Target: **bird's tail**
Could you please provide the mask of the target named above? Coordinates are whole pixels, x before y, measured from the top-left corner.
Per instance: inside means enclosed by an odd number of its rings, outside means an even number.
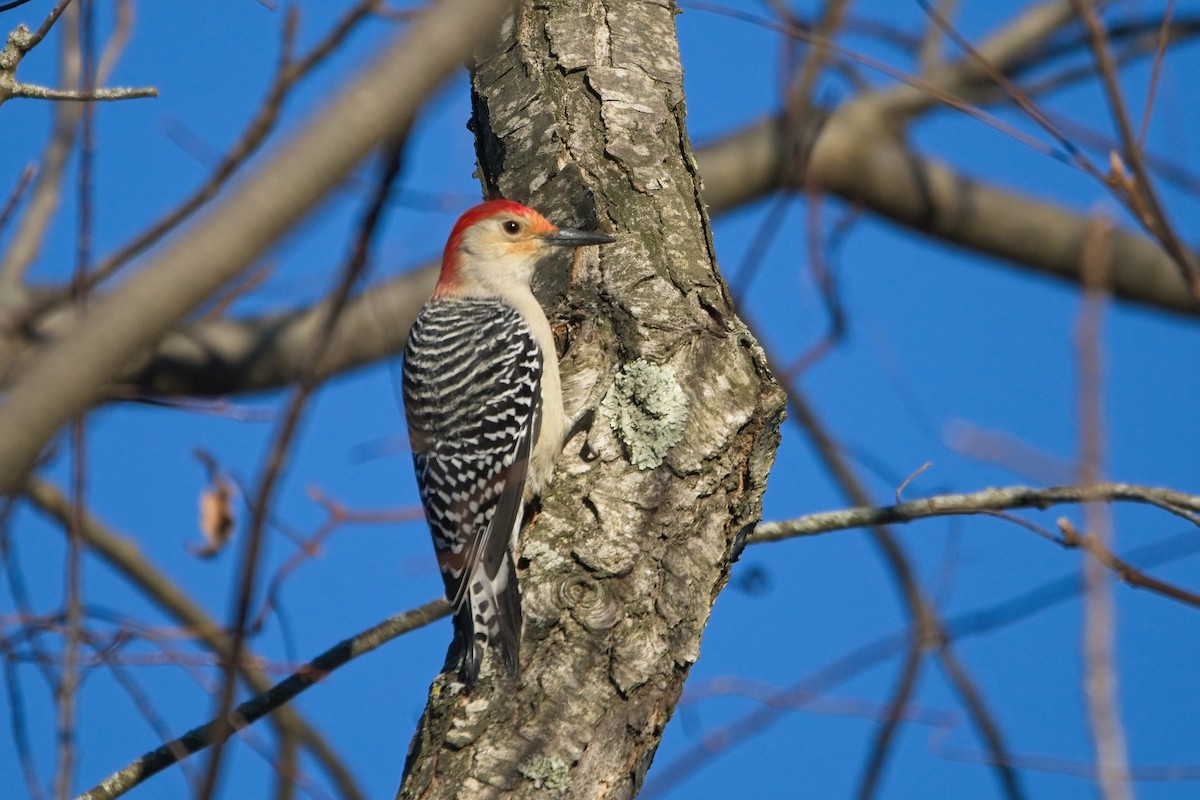
[[[522,623],[520,597],[515,566],[511,554],[505,546],[502,557],[490,566],[484,558],[477,564],[466,594],[455,615],[454,621],[460,652],[460,675],[469,692],[476,682],[485,653],[489,645],[496,647],[509,675],[515,677],[519,669],[519,646]]]

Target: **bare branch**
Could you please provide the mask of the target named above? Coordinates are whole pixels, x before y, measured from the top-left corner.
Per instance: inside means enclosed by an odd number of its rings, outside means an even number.
[[[27,189],[37,173],[37,166],[33,163],[28,163],[22,171],[8,197],[0,208],[0,234],[1,236],[9,221],[24,197]]]
[[[803,708],[814,699],[903,651],[910,638],[909,631],[898,631],[861,645],[766,698],[763,705],[717,728],[707,731],[701,740],[672,761],[660,765],[639,796],[647,799],[659,797],[720,753],[763,733],[790,712]],[[1006,628],[1080,595],[1080,582],[1076,573],[1022,591],[997,603],[950,617],[946,620],[946,640],[956,642]],[[1196,553],[1200,543],[1194,533],[1186,532],[1136,549],[1131,555],[1144,569],[1162,565]],[[972,763],[987,763],[1002,767],[1004,773],[1011,774],[1019,767],[1067,772],[1059,761],[1049,766],[1049,760],[1009,755],[1004,762],[983,759],[974,754],[967,759]],[[1145,773],[1145,779],[1179,779],[1175,767]],[[965,684],[949,675],[961,697]],[[989,748],[988,759],[994,759],[997,752],[1006,753],[1002,748]],[[1094,775],[1092,770],[1071,770],[1069,774]],[[942,658],[943,669],[951,670],[950,662]],[[970,707],[977,704],[964,698],[964,705]]]
[[[1059,206],[973,180],[945,164],[918,156],[880,127],[883,121],[866,116],[838,116],[819,139],[811,170],[822,189],[841,196],[889,220],[960,246],[1010,261],[1016,266],[1080,283],[1079,248],[1088,218]],[[754,124],[701,151],[708,157],[702,164],[713,205],[743,203],[781,187],[787,172],[787,135],[780,120],[772,118]],[[1200,314],[1200,307],[1181,278],[1174,262],[1158,245],[1146,237],[1119,230],[1113,234],[1114,262],[1110,288],[1117,297],[1177,312]]]
[[[157,97],[159,91],[153,87],[103,87],[86,91],[59,89],[26,83],[18,83],[10,88],[7,97],[16,98],[85,102],[94,101],[111,101]],[[5,99],[5,93],[0,90],[0,103]]]
[[[856,796],[860,800],[869,800],[875,796],[895,735],[911,701],[924,660],[923,656],[924,642],[917,631],[910,640],[902,670],[882,723],[877,729],[868,758],[863,770]]]
[[[1053,204],[972,180],[938,162],[920,158],[895,140],[876,136],[868,119],[856,119],[857,130],[847,129],[832,158],[824,158],[819,165],[821,187],[860,204],[883,217],[944,240],[1010,261],[1016,266],[1080,283],[1078,250],[1088,218]],[[165,395],[215,396],[277,388],[291,382],[304,344],[318,315],[316,306],[269,317],[241,320],[203,320],[168,335],[150,361],[127,379],[142,392]],[[699,150],[696,156],[705,179],[704,197],[715,215],[755,200],[781,188],[802,188],[788,182],[791,136],[781,118],[757,122]],[[351,301],[320,368],[323,374],[352,369],[400,352],[410,323],[436,280],[436,265],[431,264],[370,289]],[[1178,312],[1200,313],[1171,259],[1151,239],[1118,229],[1113,234],[1115,260],[1111,286],[1117,297]]]
[[[1161,508],[1200,527],[1200,497],[1165,489],[1122,483],[1100,483],[1088,486],[1063,486],[1040,489],[1024,486],[986,489],[976,493],[940,495],[885,507],[863,507],[807,515],[790,521],[761,523],[748,541],[755,544],[802,536],[806,536],[882,523],[904,523],[935,517],[974,514],[1020,508],[1044,509],[1056,505],[1119,501],[1142,503]]]
[[[1117,693],[1116,636],[1115,604],[1107,566],[1097,552],[1108,553],[1112,536],[1111,510],[1096,500],[1084,504],[1084,518],[1088,537],[1095,545],[1085,549],[1083,557],[1084,607],[1083,640],[1083,687],[1089,727],[1099,769],[1099,789],[1105,800],[1132,800],[1129,764]],[[1102,325],[1107,296],[1104,288],[1112,260],[1109,222],[1098,218],[1090,227],[1081,256],[1084,281],[1084,300],[1077,325],[1078,397],[1079,443],[1078,475],[1081,485],[1098,483],[1103,475],[1106,444],[1103,404],[1103,358]],[[1064,533],[1076,539],[1068,524],[1059,523]],[[1086,18],[1092,12],[1090,7],[1079,12]]]
[[[928,74],[944,64],[943,41],[943,30],[936,24],[931,23],[927,27],[918,49],[918,62],[921,72]],[[943,19],[949,19],[954,13],[958,4],[958,0],[939,0],[937,8],[937,15]]]
[[[1150,79],[1136,142],[1136,146],[1139,152],[1144,152],[1145,141],[1148,134],[1160,82],[1161,74],[1166,52],[1171,40],[1172,33],[1175,28],[1174,22],[1175,0],[1168,0],[1156,39]],[[1109,32],[1109,41],[1113,40]]]
[[[1073,14],[1069,0],[1050,0],[1030,7],[994,33],[989,35],[977,46],[971,46],[967,55],[923,75],[921,82],[898,86],[866,99],[893,121],[907,120],[933,109],[942,101],[941,93],[970,101],[979,89],[993,86],[997,75],[1003,75],[1031,51],[1035,50],[1072,19]],[[955,32],[925,0],[920,3],[944,31],[954,37]],[[928,92],[928,87],[936,88],[936,92]],[[960,45],[964,41],[955,36]]]
[[[231,650],[229,638],[218,623],[180,589],[179,584],[162,573],[142,555],[133,540],[112,531],[89,515],[84,515],[80,536],[90,549],[139,588],[150,601],[190,630],[195,637],[224,660],[228,661]],[[343,797],[360,800],[363,796],[355,781],[338,756],[318,732],[308,725],[298,713],[290,708],[280,708],[272,718],[276,725],[304,743],[333,779]],[[73,512],[70,501],[55,486],[33,476],[24,487],[24,495],[37,510],[55,520],[65,532]],[[255,692],[265,692],[271,685],[270,679],[253,665],[260,660],[248,654],[240,666],[243,679]]]
[[[15,227],[13,238],[0,261],[0,284],[6,292],[17,292],[26,270],[36,258],[61,198],[61,185],[70,153],[74,145],[77,127],[84,107],[79,104],[60,104],[54,108],[54,124],[49,138],[43,149],[40,167],[25,211]],[[77,49],[70,44],[77,39],[78,13],[76,9],[63,20],[58,69],[60,80],[65,84],[78,84],[82,74],[82,65]],[[56,5],[56,12],[61,12],[67,2],[61,2]],[[55,20],[59,13],[51,13]]]
[[[1131,180],[1121,180],[1125,177],[1115,169],[1109,184],[1128,195],[1130,208],[1149,232],[1158,238],[1176,263],[1192,293],[1200,300],[1200,269],[1195,256],[1181,240],[1168,217],[1143,158],[1141,148],[1125,104],[1117,73],[1102,24],[1090,0],[1071,0],[1084,24],[1122,144],[1122,155],[1132,171]]]
[[[279,116],[290,93],[300,81],[338,49],[365,18],[380,5],[380,0],[361,0],[346,12],[322,39],[300,58],[295,58],[291,51],[291,41],[294,36],[294,15],[289,15],[290,23],[285,21],[280,60],[274,80],[264,99],[236,142],[222,157],[205,183],[177,206],[132,240],[104,259],[89,278],[93,284],[103,281],[138,254],[144,251],[188,218],[218,193],[233,175],[260,148],[275,129]]]
[[[5,650],[3,664],[12,735],[23,777],[31,800],[45,800],[45,795],[33,756],[27,728],[24,706],[24,693],[20,686],[15,663],[8,657],[9,653]]]
[[[224,741],[232,732],[244,728],[277,709],[342,666],[403,634],[421,627],[448,615],[449,607],[445,598],[439,598],[417,608],[397,615],[341,642],[313,659],[287,678],[237,706],[229,715],[228,720],[217,719],[196,728],[144,755],[125,768],[111,775],[95,787],[79,796],[76,800],[109,800],[121,796],[153,775],[176,763],[183,757]]]
[[[1000,513],[1006,509],[1019,508],[1043,509],[1058,504],[1090,504],[1115,501],[1141,502],[1158,507],[1200,526],[1200,497],[1163,489],[1115,483],[1098,483],[1089,485],[1036,489],[1021,486],[985,490],[972,494],[942,495],[886,507],[866,507],[814,514],[789,521],[760,524],[747,542],[753,544],[886,523],[905,523],[934,517],[981,514],[997,515],[1014,523],[1032,527],[1023,520]],[[1034,531],[1045,538],[1067,548],[1083,547],[1097,561],[1130,586],[1143,589],[1200,609],[1200,594],[1164,582],[1145,574],[1112,553],[1108,546],[1093,536],[1067,532],[1057,537],[1035,526]]]
[[[405,128],[386,149],[383,166],[373,201],[364,214],[354,246],[323,309],[322,318],[301,362],[297,388],[290,399],[264,463],[258,485],[253,497],[249,530],[245,540],[239,571],[237,603],[232,622],[231,658],[226,667],[219,703],[218,722],[224,723],[235,697],[237,668],[245,642],[249,617],[259,573],[258,563],[274,493],[308,402],[319,385],[316,367],[328,345],[353,286],[366,269],[370,245],[382,215],[388,195],[400,169],[404,138],[408,132]],[[209,764],[201,797],[211,797],[216,787],[224,744],[229,731],[219,731]]]
[[[305,349],[322,317],[321,304],[295,311],[256,319],[217,319],[193,323],[166,337],[150,361],[129,379],[133,386],[144,393],[201,397],[260,391],[284,386],[293,381]],[[350,300],[316,370],[320,378],[369,364],[400,352],[403,347],[410,324],[433,289],[437,274],[437,264],[426,265],[377,285]]]
[[[4,49],[0,53],[0,104],[11,98],[22,98],[77,101],[102,101],[157,96],[157,90],[153,88],[119,88],[57,89],[19,81],[16,77],[16,71],[25,55],[40,43],[63,11],[69,4],[70,0],[61,0],[52,10],[37,32],[32,32],[22,24],[9,33]]]
[[[998,770],[1007,795],[1011,797],[1023,797],[1024,793],[1018,778],[1015,759],[1009,750],[999,725],[987,706],[984,697],[951,646],[950,635],[937,650],[938,660],[944,674],[958,694],[960,700],[966,708],[980,735],[987,745],[990,762]],[[953,621],[949,621],[948,628],[953,631]]]
[[[0,490],[17,489],[42,448],[67,420],[95,402],[131,359],[153,347],[178,320],[239,274],[380,143],[391,138],[408,125],[421,101],[448,76],[482,35],[493,30],[511,4],[508,0],[447,0],[417,20],[402,39],[390,47],[382,58],[325,108],[318,110],[308,125],[223,204],[168,247],[112,294],[97,302],[77,330],[49,348],[10,391],[0,412]],[[129,315],[128,308],[141,308],[141,314]]]

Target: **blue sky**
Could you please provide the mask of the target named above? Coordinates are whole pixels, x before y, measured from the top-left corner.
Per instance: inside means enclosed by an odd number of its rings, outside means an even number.
[[[905,489],[905,497],[1046,480],[954,451],[952,434],[967,428],[1003,431],[1068,464],[1077,451],[1076,289],[935,243],[863,215],[830,253],[850,325],[845,341],[802,377],[799,385],[884,503],[926,461],[933,465]],[[158,86],[160,98],[105,105],[98,112],[96,251],[109,253],[205,178],[209,163],[197,156],[229,147],[272,79],[281,15],[251,0],[215,4],[139,3],[134,38],[109,83]],[[710,732],[761,705],[735,693],[693,700],[721,683],[784,689],[862,645],[903,630],[907,618],[884,565],[864,532],[852,531],[748,549],[715,609],[701,655],[649,776],[654,782]],[[89,415],[88,505],[219,618],[226,617],[236,563],[232,550],[208,562],[189,556],[204,471],[190,454],[200,446],[247,482],[256,475],[272,426],[208,414],[115,405]],[[1113,479],[1192,491],[1200,439],[1194,404],[1200,393],[1200,328],[1195,321],[1116,303],[1104,317],[1107,472]],[[395,612],[423,603],[441,592],[423,523],[345,526],[285,584],[284,613],[252,641],[256,650],[283,664],[301,661]],[[654,784],[667,797],[842,797],[853,793],[876,723],[861,713],[887,700],[900,665],[894,657],[841,683],[812,711],[791,710],[761,734],[740,740],[679,782]],[[400,508],[417,503],[408,457],[391,451],[404,426],[392,367],[378,366],[337,379],[319,394],[303,426],[275,511],[287,527],[309,535],[325,520],[309,486],[356,509]],[[1068,590],[1067,599],[995,632],[963,639],[956,648],[1017,754],[1046,761],[1089,763],[1091,756],[1080,687],[1081,603]],[[346,667],[296,702],[345,757],[371,798],[394,793],[409,740],[451,633],[446,621],[399,639]],[[1134,765],[1191,765],[1199,754],[1196,611],[1154,595],[1118,586],[1120,697]],[[896,531],[945,618],[997,605],[1041,586],[1079,577],[1079,558],[1001,519],[969,518],[919,522]],[[437,253],[456,214],[478,198],[465,75],[458,76],[429,104],[410,142],[401,195],[377,247],[372,279],[394,275]],[[778,109],[780,41],[770,30],[686,7],[678,18],[692,140],[699,145]],[[911,130],[913,146],[976,176],[1084,211],[1121,212],[1096,181],[971,119],[942,110]],[[983,752],[933,660],[922,673],[917,703],[926,721],[903,725],[879,797],[1000,797],[987,767],[948,756]],[[770,351],[787,363],[821,338],[826,318],[806,265],[806,201],[795,198],[744,305]],[[326,292],[353,235],[358,190],[350,185],[269,255],[270,276],[236,307],[241,314],[287,308]],[[87,788],[159,741],[106,670],[92,670],[81,691],[79,789]],[[782,519],[845,505],[798,429],[788,422],[765,502],[765,519]],[[1186,165],[1195,162],[1197,49],[1185,45],[1168,59],[1148,147]],[[12,542],[36,612],[51,613],[62,606],[62,536],[25,509],[14,517]],[[213,671],[140,665],[134,673],[175,734],[209,718],[212,701],[196,684]],[[0,191],[40,152],[51,109],[32,100],[5,103]],[[287,126],[302,119],[387,37],[391,25],[376,21],[302,87],[287,109]],[[28,729],[43,779],[53,771],[52,693],[33,665],[17,665]],[[155,625],[168,623],[104,564],[88,558],[84,585],[89,604]],[[735,276],[769,203],[757,203],[714,221],[715,244],[726,277]],[[1186,524],[1159,511],[1120,507],[1114,513],[1118,550],[1124,552],[1186,532]],[[72,264],[74,201],[70,194],[31,277],[60,280]],[[1092,798],[1088,780],[1027,768],[1021,776],[1030,798]],[[1109,119],[1099,91],[1089,85],[1053,97],[1053,108],[1102,130]],[[269,785],[270,766],[248,747],[230,747],[225,787]],[[957,21],[972,39],[1018,11],[1022,4],[966,2]],[[917,3],[863,0],[852,11],[912,28],[922,16]],[[305,5],[299,44],[311,44],[343,3]],[[135,789],[132,798],[177,797],[186,791],[179,769]],[[1195,796],[1194,782],[1140,782],[1137,796],[1161,800]],[[21,66],[22,79],[53,83],[53,40]],[[1193,586],[1197,558],[1181,555],[1152,572],[1164,580]],[[1185,237],[1197,210],[1194,199],[1168,189],[1167,201]],[[36,1],[0,16],[5,29],[39,20],[49,4]],[[0,785],[22,787],[11,741],[0,744]],[[1138,65],[1124,80],[1132,106],[1139,109],[1150,70]],[[858,37],[846,42],[907,70],[909,59]],[[268,564],[278,567],[295,549],[278,531],[269,542]],[[817,95],[830,104],[847,98],[846,82],[828,78]],[[853,210],[828,199],[822,204],[826,232]],[[1078,508],[1026,515],[1048,529],[1059,514],[1081,521]],[[279,395],[237,400],[250,408],[278,409]],[[0,591],[6,633],[12,631],[12,597]],[[61,484],[68,474],[61,457],[46,473]],[[765,589],[741,588],[750,574],[765,575]],[[0,718],[13,713],[7,693],[0,695]],[[1137,15],[1158,6],[1126,4]],[[1003,117],[1032,131],[1018,114]]]

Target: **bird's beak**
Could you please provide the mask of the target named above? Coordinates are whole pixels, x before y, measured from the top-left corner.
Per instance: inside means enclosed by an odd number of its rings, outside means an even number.
[[[604,234],[574,229],[558,229],[554,232],[540,237],[542,241],[550,245],[566,247],[575,247],[613,243],[617,241],[615,237]]]

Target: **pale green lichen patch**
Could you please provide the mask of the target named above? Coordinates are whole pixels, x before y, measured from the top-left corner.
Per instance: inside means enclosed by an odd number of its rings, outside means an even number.
[[[676,378],[674,369],[670,366],[656,365],[640,359],[626,365],[616,377],[601,403],[601,407],[608,419],[612,428],[628,449],[631,463],[643,470],[658,468],[670,449],[682,439],[688,413],[688,401]]]
[[[556,791],[561,791],[567,789],[570,783],[569,769],[567,764],[557,757],[538,754],[533,756],[519,766],[519,770],[524,777],[533,783],[535,788]]]

